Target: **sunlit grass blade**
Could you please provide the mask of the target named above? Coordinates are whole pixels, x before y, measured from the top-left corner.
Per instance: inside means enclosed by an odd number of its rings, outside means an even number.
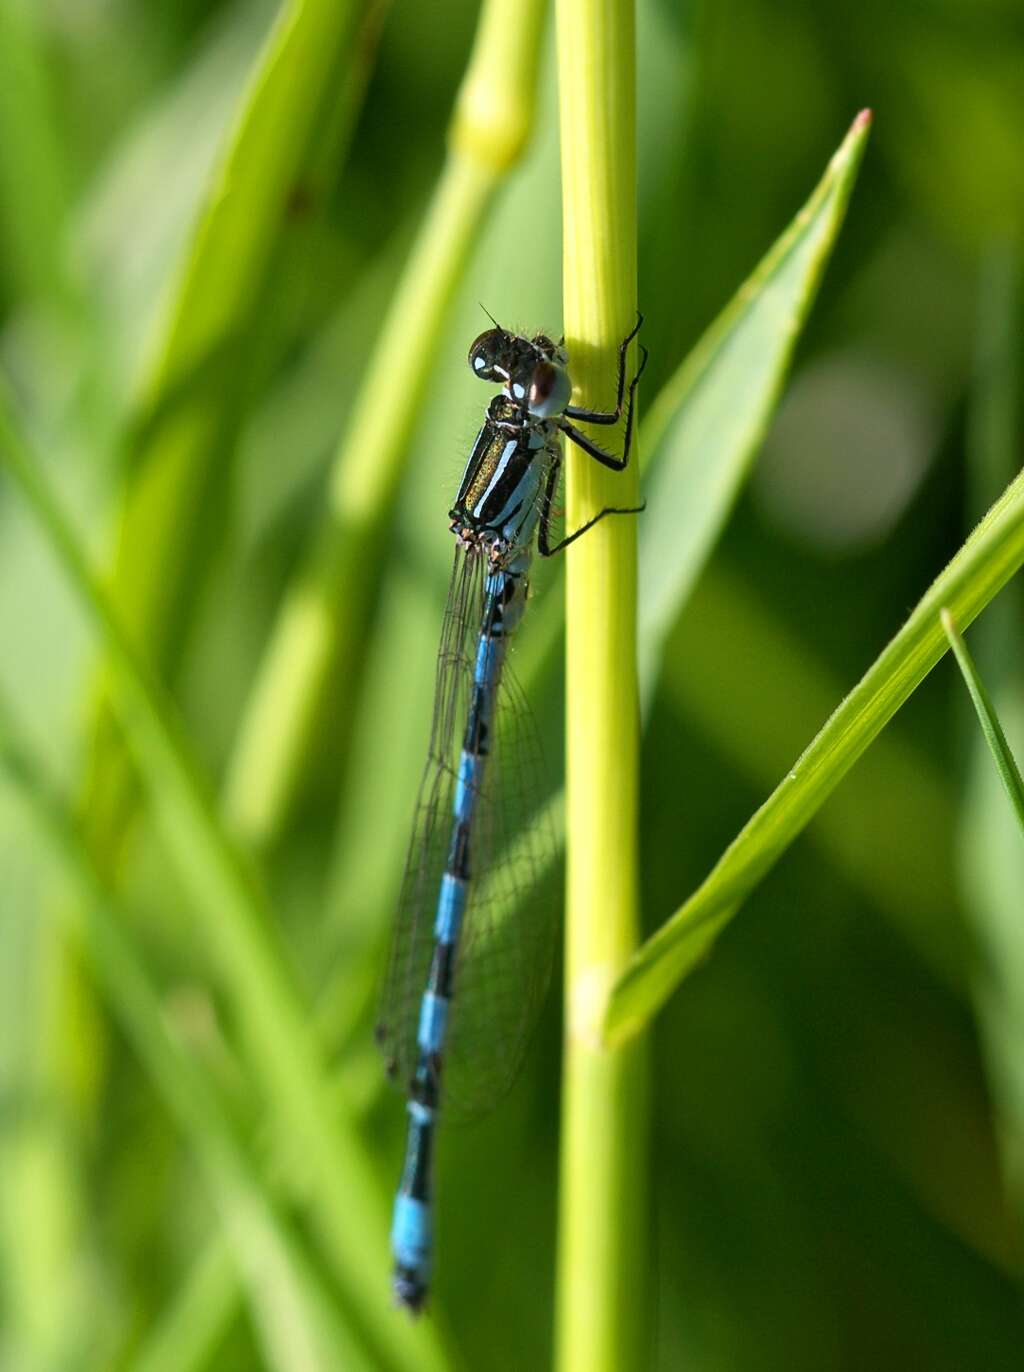
[[[700,887],[642,947],[610,994],[604,1021],[605,1034],[614,1042],[642,1028],[709,948],[715,937],[827,798],[834,787],[949,647],[939,620],[940,609],[947,605],[960,623],[969,624],[1024,562],[1024,478],[1022,474],[1011,484],[920,601],[905,624],[795,764],[793,769],[737,836]]]
[[[644,451],[651,455],[643,487],[647,503],[640,534],[640,631],[642,684],[647,695],[652,690],[661,646],[719,535],[765,435],[800,336],[840,230],[870,130],[870,112],[864,111],[857,117],[810,198],[656,398],[642,429]]]
[[[62,244],[68,198],[63,152],[59,144],[44,54],[44,44],[35,7],[4,0],[0,4],[0,242],[4,247],[4,272],[26,300],[66,303],[71,293]]]
[[[440,1356],[432,1333],[423,1325],[414,1328],[393,1319],[379,1274],[386,1269],[386,1202],[366,1153],[335,1102],[308,1015],[289,974],[288,952],[274,938],[274,925],[253,872],[220,827],[211,790],[202,779],[155,681],[124,633],[108,597],[101,590],[76,537],[48,487],[41,466],[13,428],[10,412],[0,408],[0,460],[10,475],[84,618],[105,651],[112,699],[132,756],[146,785],[160,833],[174,862],[224,989],[233,1002],[251,1075],[263,1092],[278,1143],[302,1140],[302,1160],[315,1184],[314,1221],[340,1281],[351,1294],[352,1306],[381,1348],[388,1348],[396,1361],[421,1367],[438,1365]]]
[[[254,1166],[202,1076],[168,1028],[163,1007],[129,938],[130,920],[111,907],[70,818],[70,811],[43,781],[14,738],[5,711],[0,708],[0,773],[13,783],[45,837],[76,898],[55,903],[64,914],[80,911],[80,933],[99,984],[103,986],[112,1008],[205,1173],[221,1219],[231,1240],[235,1264],[247,1281],[255,1327],[261,1331],[269,1366],[277,1372],[300,1372],[372,1366],[339,1317],[320,1277],[272,1210]]]
[[[279,829],[320,739],[317,728],[328,684],[333,688],[332,715],[344,736],[352,713],[353,665],[374,612],[382,547],[424,392],[435,363],[436,343],[449,305],[469,257],[472,240],[500,182],[520,156],[532,129],[538,59],[546,5],[543,0],[488,0],[482,9],[474,49],[455,105],[445,167],[368,362],[364,379],[331,468],[326,515],[286,592],[250,693],[226,782],[226,809],[234,826],[255,846],[269,842]]]
[[[352,0],[285,0],[246,88],[228,144],[216,173],[173,295],[164,333],[142,388],[129,445],[129,465],[112,586],[119,614],[134,642],[163,667],[175,664],[191,617],[190,608],[222,533],[220,514],[238,426],[260,369],[272,359],[290,312],[272,293],[281,280],[282,255],[301,246],[335,181],[365,83],[382,4],[361,5]],[[88,810],[97,850],[115,844],[132,794],[114,732],[101,726],[94,743]],[[289,213],[294,195],[302,197],[303,214]]]
[[[214,1357],[239,1307],[237,1269],[227,1242],[219,1234],[217,1239],[209,1242],[188,1273],[184,1283],[127,1366],[126,1372],[200,1372],[203,1368],[215,1366]]]
[[[718,561],[700,578],[687,611],[667,641],[658,708],[676,708],[757,795],[769,793],[781,773],[804,746],[809,731],[828,716],[843,693],[843,683],[806,632],[800,633],[749,581]],[[968,965],[965,933],[958,921],[936,921],[935,912],[947,908],[956,879],[953,834],[956,816],[955,797],[936,756],[906,736],[906,731],[885,730],[809,827],[808,836],[844,883],[871,900],[934,975],[962,994]]]
[[[992,701],[982,681],[972,658],[949,610],[943,607],[940,615],[943,629],[953,651],[976,712],[984,736],[1003,786],[1023,831],[1024,827],[1024,783]]]

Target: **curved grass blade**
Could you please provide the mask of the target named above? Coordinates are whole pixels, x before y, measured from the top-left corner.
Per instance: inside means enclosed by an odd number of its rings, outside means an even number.
[[[227,148],[213,182],[178,283],[164,336],[140,395],[129,445],[129,471],[112,586],[119,613],[134,642],[161,665],[176,661],[206,567],[220,540],[219,510],[239,422],[258,375],[278,349],[290,311],[266,306],[287,257],[297,255],[316,218],[337,173],[365,84],[374,45],[367,40],[379,24],[383,0],[362,6],[354,0],[290,0],[282,7],[246,90]],[[101,709],[86,808],[98,848],[116,845],[133,794],[115,734]]]
[[[237,1264],[248,1285],[254,1323],[263,1341],[269,1366],[277,1372],[298,1372],[374,1366],[339,1317],[317,1271],[273,1211],[257,1171],[200,1072],[167,1027],[163,1007],[129,938],[130,920],[111,907],[66,807],[51,791],[14,739],[4,710],[0,708],[0,770],[15,787],[55,855],[62,874],[70,880],[82,918],[74,923],[113,1009],[170,1112],[185,1135],[207,1180]],[[66,899],[56,905],[68,915],[73,907]]]
[[[759,448],[777,404],[797,340],[811,308],[842,223],[870,130],[870,111],[859,113],[811,197],[659,394],[642,428],[642,450],[653,454],[643,488],[648,507],[640,524],[640,610],[641,678],[644,697],[650,699],[664,641],[720,533]]]
[[[317,1228],[339,1280],[351,1295],[351,1307],[375,1342],[397,1364],[424,1368],[444,1365],[436,1339],[426,1326],[412,1327],[393,1319],[377,1274],[386,1267],[386,1201],[367,1154],[346,1118],[338,1110],[307,1012],[290,977],[287,951],[275,942],[273,923],[253,871],[219,825],[215,800],[188,751],[158,685],[124,634],[114,609],[90,569],[84,551],[49,488],[40,465],[14,430],[5,396],[0,396],[0,460],[14,481],[77,606],[106,653],[112,699],[134,761],[147,786],[158,829],[189,896],[222,983],[234,1006],[251,1075],[261,1088],[277,1131],[302,1141],[304,1161],[311,1178]]]
[[[610,1041],[626,1038],[643,1027],[710,947],[716,936],[828,797],[833,788],[938,661],[948,647],[939,619],[940,608],[947,605],[960,623],[969,624],[1024,562],[1024,473],[1011,484],[919,602],[909,619],[801,756],[790,773],[740,832],[700,887],[640,950],[609,995],[603,1028]]]
[[[942,626],[953,652],[974,706],[984,737],[994,760],[1000,779],[1024,833],[1024,783],[992,701],[982,681],[972,658],[949,610],[944,607],[940,615]]]
[[[756,794],[766,795],[806,742],[809,727],[828,717],[845,686],[802,634],[794,631],[755,588],[717,561],[700,580],[679,629],[668,640],[659,703],[681,711]],[[813,822],[807,834],[833,869],[855,890],[868,895],[934,976],[962,995],[969,965],[964,930],[958,921],[936,923],[935,912],[948,906],[955,879],[955,800],[940,761],[898,731],[885,731]]]

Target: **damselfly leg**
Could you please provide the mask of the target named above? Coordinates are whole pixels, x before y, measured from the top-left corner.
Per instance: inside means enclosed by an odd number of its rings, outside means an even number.
[[[640,344],[640,365],[629,384],[622,457],[609,452],[580,431],[569,420],[609,426],[618,423],[622,415],[625,395],[626,359],[629,345],[636,336],[643,322],[643,315],[638,312],[636,325],[619,346],[616,403],[614,409],[605,411],[567,405],[564,409],[558,427],[573,442],[597,461],[614,470],[623,470],[628,463],[632,440],[635,391],[646,366],[649,354],[644,346]]]
[[[643,322],[643,315],[638,312],[637,323],[619,346],[616,405],[612,411],[600,411],[571,406],[565,406],[558,428],[583,451],[606,467],[620,471],[628,465],[632,442],[635,391],[648,361],[648,350],[640,344],[640,365],[629,384],[622,457],[612,454],[565,420],[566,415],[583,422],[612,425],[621,419],[625,395],[626,359],[629,345],[636,336]],[[562,551],[608,515],[638,514],[644,510],[646,502],[636,507],[605,507],[577,529],[555,543],[551,543],[551,514],[561,469],[561,455],[555,448],[545,484],[538,524],[538,550],[542,557],[550,557]]]

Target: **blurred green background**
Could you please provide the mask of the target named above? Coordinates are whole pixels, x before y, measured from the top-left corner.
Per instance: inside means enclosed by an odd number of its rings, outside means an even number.
[[[858,108],[872,107],[877,123],[844,228],[760,463],[670,643],[642,754],[643,905],[652,931],[682,901],[899,625],[922,591],[1020,465],[1018,259],[1024,192],[1024,7],[1012,0],[912,0],[820,6],[801,0],[640,1],[640,280],[651,399],[809,193]],[[654,1029],[650,1271],[651,1367],[698,1372],[1020,1368],[1024,1346],[1020,1217],[1024,1214],[1024,845],[980,748],[959,676],[945,663],[929,678],[660,1017]],[[277,8],[270,0],[0,0],[0,358],[25,424],[100,566],[112,565],[119,505],[147,418],[138,396],[217,153]],[[193,1157],[53,910],[69,898],[17,797],[0,787],[0,1366],[7,1370],[302,1367],[301,1354],[275,1348],[224,1270],[204,1269],[219,1223]],[[276,604],[321,510],[326,472],[382,314],[443,161],[445,129],[473,36],[475,5],[397,3],[387,13],[350,145],[290,205],[292,228],[221,385],[234,388],[211,467],[187,610],[168,630],[162,667],[203,764],[220,779]],[[504,322],[558,332],[561,246],[554,67],[546,52],[535,137],[477,238],[444,330],[393,520],[377,552],[385,571],[378,613],[344,706],[354,717],[343,786],[330,729],[291,823],[262,860],[280,929],[386,1193],[398,1174],[404,1111],[381,1090],[368,1025],[428,728],[434,652],[451,549],[444,515],[482,405],[463,358],[486,307]],[[454,1366],[521,1369],[547,1365],[551,1340],[560,1022],[553,994],[523,1081],[487,1122],[443,1134],[436,1317]],[[71,797],[81,794],[91,736],[95,648],[7,483],[0,487],[0,687],[31,746]],[[108,873],[174,1026],[246,1132],[258,1134],[258,1112],[186,900],[143,811]],[[1020,756],[1024,743],[1020,586],[1011,584],[969,637]],[[553,786],[561,775],[560,672],[525,623],[519,669],[531,678]],[[543,569],[537,597],[559,596],[559,571]]]

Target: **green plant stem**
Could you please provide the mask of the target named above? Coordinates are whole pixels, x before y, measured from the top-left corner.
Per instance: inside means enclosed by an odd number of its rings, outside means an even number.
[[[234,828],[255,846],[270,842],[280,827],[312,753],[327,686],[335,688],[331,711],[336,720],[350,719],[356,661],[374,610],[380,552],[406,461],[410,438],[434,363],[438,336],[482,219],[500,181],[521,155],[532,126],[538,57],[546,5],[543,0],[488,0],[484,7],[471,60],[456,102],[447,161],[419,236],[372,353],[365,378],[331,471],[326,518],[282,603],[248,701],[226,783],[226,809]]]
[[[557,1367],[599,1372],[642,1365],[646,1149],[645,1053],[641,1042],[613,1052],[601,1045],[598,1018],[602,1002],[638,941],[637,840],[638,698],[636,632],[636,519],[627,516],[606,518],[567,552],[566,1028],[563,1091],[556,1348]],[[630,0],[558,0],[557,19],[563,191],[564,326],[578,403],[604,408],[613,392],[616,349],[636,318],[635,73],[634,12]],[[613,473],[572,449],[567,455],[567,526],[576,528],[604,507],[638,505],[638,453],[624,473]]]

